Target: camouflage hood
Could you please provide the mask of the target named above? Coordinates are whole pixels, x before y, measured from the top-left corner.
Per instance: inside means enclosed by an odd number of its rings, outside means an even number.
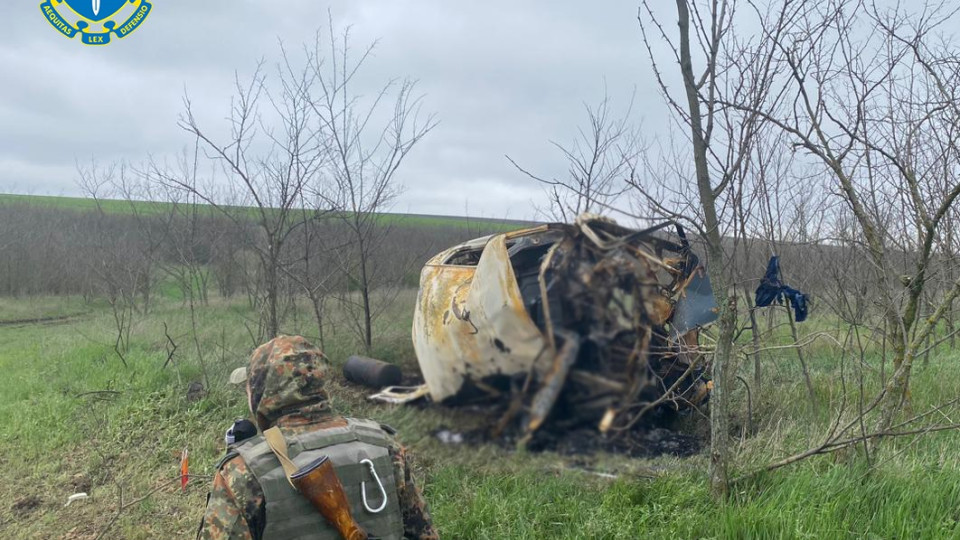
[[[300,336],[280,336],[262,345],[252,353],[247,373],[247,388],[250,399],[250,408],[261,430],[269,428],[282,418],[284,423],[308,423],[330,416],[332,412],[324,383],[327,367],[326,359],[322,352]]]

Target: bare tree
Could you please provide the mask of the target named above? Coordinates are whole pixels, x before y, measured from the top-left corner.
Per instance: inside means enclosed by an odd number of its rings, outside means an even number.
[[[145,310],[149,303],[149,292],[152,279],[150,271],[154,246],[148,242],[146,249],[141,249],[145,244],[137,227],[118,227],[119,223],[105,209],[104,200],[116,184],[126,173],[126,164],[116,163],[103,167],[94,161],[88,166],[77,165],[79,185],[89,198],[94,199],[96,208],[94,221],[87,248],[94,254],[87,261],[96,280],[98,291],[108,302],[111,307],[116,333],[113,349],[126,367],[127,363],[126,355],[136,314]],[[144,303],[142,308],[138,308],[137,297],[143,293]]]
[[[695,227],[704,243],[708,261],[707,268],[720,309],[712,367],[710,480],[714,494],[725,495],[728,484],[727,461],[727,403],[728,381],[734,380],[726,371],[734,365],[737,318],[737,305],[730,254],[725,251],[724,237],[735,240],[743,236],[732,213],[737,204],[744,204],[743,191],[735,188],[753,154],[753,142],[760,127],[759,114],[735,111],[720,106],[720,99],[729,95],[746,102],[761,103],[769,89],[770,62],[745,62],[739,45],[732,37],[736,3],[723,0],[713,0],[703,3],[676,0],[678,34],[672,38],[649,2],[642,2],[638,17],[645,45],[662,93],[677,120],[686,130],[693,163],[693,178],[689,181],[660,177],[660,182],[634,177],[631,182],[643,205],[653,214],[686,221]],[[654,52],[654,40],[665,43],[679,66],[683,92],[679,97],[670,92],[660,60]],[[695,73],[694,60],[702,61],[702,69]],[[694,210],[695,216],[686,216],[684,210]]]
[[[748,308],[749,323],[754,351],[762,347],[764,329],[760,323],[753,296],[769,257],[776,255],[792,265],[790,284],[805,291],[809,291],[809,278],[817,273],[812,264],[814,260],[801,254],[812,250],[820,240],[829,214],[827,196],[823,190],[823,174],[811,175],[795,165],[796,157],[793,152],[784,152],[785,140],[782,134],[770,129],[757,132],[753,145],[753,157],[745,165],[745,173],[734,188],[741,192],[734,199],[735,214],[745,240],[734,245],[740,249],[735,254],[737,283],[742,284],[742,293]],[[768,309],[768,334],[774,330],[773,319],[775,313],[784,313],[794,344],[801,340],[789,297],[783,305],[775,304]],[[818,408],[818,401],[803,349],[796,347],[796,353],[806,385],[811,407],[815,412]],[[759,393],[761,381],[761,354],[751,353],[754,364],[754,392]]]
[[[960,62],[947,45],[936,39],[934,32],[954,14],[941,5],[927,6],[914,16],[897,7],[887,10],[853,0],[834,0],[822,3],[788,3],[763,13],[764,41],[776,45],[771,54],[778,67],[777,85],[762,107],[731,100],[724,104],[759,115],[789,136],[792,142],[830,172],[837,192],[854,216],[864,255],[873,265],[893,360],[894,373],[877,399],[883,403],[878,423],[880,429],[889,428],[908,397],[911,368],[920,350],[960,292],[960,279],[949,285],[924,317],[921,307],[931,276],[935,244],[960,193],[960,186],[954,181],[957,164],[955,141],[943,139],[960,121],[960,106],[956,106]]]
[[[317,345],[324,350],[326,330],[326,310],[327,302],[337,285],[337,269],[326,263],[329,259],[329,255],[339,247],[337,238],[331,238],[330,229],[322,226],[329,221],[319,217],[316,212],[305,207],[300,210],[300,227],[295,250],[300,259],[284,269],[310,302],[318,332]]]
[[[203,203],[197,191],[200,152],[198,143],[191,151],[183,151],[173,168],[153,162],[141,173],[140,192],[143,200],[130,205],[149,208],[154,215],[161,218],[164,249],[164,256],[159,265],[165,275],[176,283],[182,295],[182,299],[189,312],[192,338],[205,387],[210,388],[209,372],[199,330],[197,311],[197,305],[207,305],[209,300],[208,286],[211,272],[208,259],[211,246],[219,241],[211,235],[212,221],[225,219],[211,211],[211,207]],[[165,330],[167,340],[177,347]],[[195,189],[183,189],[181,185],[189,185]],[[177,185],[171,183],[170,179],[176,179]]]
[[[522,173],[544,185],[550,202],[546,214],[552,219],[564,222],[571,222],[582,213],[604,213],[628,188],[625,181],[636,168],[638,160],[643,150],[638,130],[632,122],[633,101],[622,116],[615,116],[609,96],[605,94],[596,106],[585,105],[587,120],[586,127],[579,128],[577,137],[567,146],[551,141],[567,163],[567,175],[563,178],[546,178],[532,173],[507,156],[508,160]]]
[[[369,45],[355,58],[351,56],[349,27],[338,35],[331,22],[325,34],[318,32],[316,41],[308,56],[310,78],[316,81],[318,91],[307,101],[319,124],[319,129],[330,148],[330,158],[323,163],[323,173],[330,183],[314,192],[348,231],[348,240],[337,250],[348,289],[355,288],[361,296],[357,302],[350,293],[342,295],[343,304],[354,320],[357,332],[368,351],[373,344],[372,323],[382,308],[372,305],[371,292],[376,285],[379,269],[373,264],[372,255],[380,249],[390,227],[378,214],[388,208],[400,191],[395,175],[409,152],[437,124],[433,115],[422,115],[422,96],[417,95],[415,83],[409,80],[388,82],[366,102],[355,88],[357,75],[370,56],[376,44]]]
[[[204,185],[155,169],[156,180],[195,195],[242,229],[252,222],[256,227],[256,234],[248,240],[247,247],[255,254],[259,264],[262,300],[258,306],[261,312],[261,327],[269,337],[280,333],[284,248],[297,223],[296,217],[307,185],[317,181],[319,169],[327,157],[327,140],[312,120],[310,93],[314,80],[306,70],[296,71],[284,51],[283,60],[277,69],[276,86],[270,86],[261,62],[248,82],[242,83],[238,75],[235,82],[236,94],[232,102],[229,123],[231,135],[225,142],[218,142],[198,121],[189,98],[184,98],[185,110],[179,125],[198,140],[210,159],[219,164],[227,179],[226,187],[229,197],[224,197],[212,181]],[[267,104],[266,111],[261,110],[262,104]]]

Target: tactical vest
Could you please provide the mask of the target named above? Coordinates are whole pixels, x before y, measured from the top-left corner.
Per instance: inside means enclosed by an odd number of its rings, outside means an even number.
[[[386,539],[402,539],[403,527],[393,463],[389,455],[390,438],[375,421],[348,419],[346,426],[329,428],[293,435],[284,432],[289,457],[299,468],[324,455],[329,456],[351,505],[353,517],[371,537]],[[336,529],[327,522],[307,500],[290,486],[280,463],[261,434],[235,447],[262,487],[266,504],[266,524],[263,536],[264,540],[333,540],[341,538]],[[365,485],[368,506],[374,509],[382,504],[383,495],[367,465],[359,463],[366,459],[371,460],[387,495],[386,506],[379,513],[372,513],[365,508],[361,492],[361,482]]]

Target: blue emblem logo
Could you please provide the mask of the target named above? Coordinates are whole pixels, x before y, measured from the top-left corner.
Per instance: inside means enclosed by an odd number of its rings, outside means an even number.
[[[135,31],[144,21],[152,9],[152,4],[147,0],[47,0],[39,5],[45,17],[51,25],[65,36],[71,38],[79,34],[83,43],[89,45],[104,45],[110,43],[111,34],[115,34],[118,38],[123,38]]]

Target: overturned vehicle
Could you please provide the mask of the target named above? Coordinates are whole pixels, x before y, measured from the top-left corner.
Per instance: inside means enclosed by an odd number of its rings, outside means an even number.
[[[434,401],[450,404],[488,402],[503,405],[501,417],[491,428],[493,437],[518,427],[522,444],[546,423],[580,427],[588,423],[604,434],[628,430],[663,411],[689,408],[705,401],[711,386],[703,377],[706,366],[697,348],[699,328],[716,318],[716,306],[708,278],[679,224],[669,222],[643,230],[631,230],[606,219],[584,214],[573,224],[551,224],[472,240],[436,255],[423,268],[413,327],[413,341],[427,391]]]

